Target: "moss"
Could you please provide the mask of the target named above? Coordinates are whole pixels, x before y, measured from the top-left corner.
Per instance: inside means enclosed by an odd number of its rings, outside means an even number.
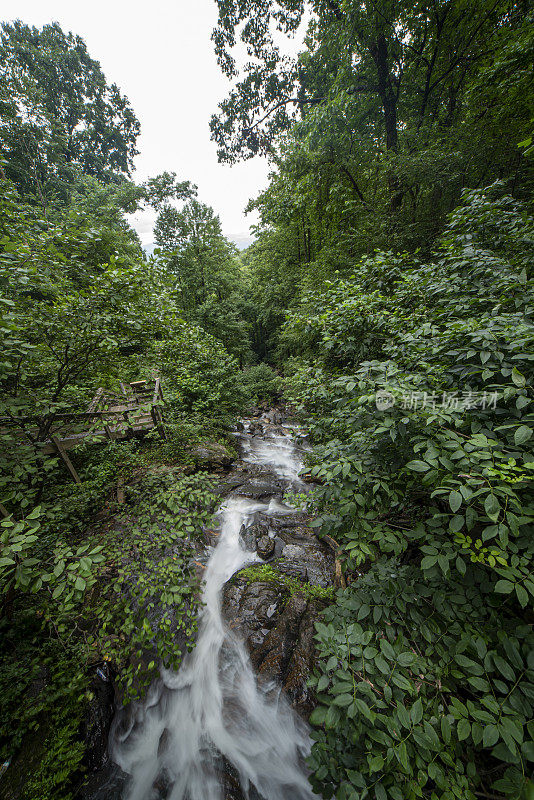
[[[326,588],[314,585],[307,582],[302,582],[283,573],[277,570],[271,564],[265,564],[260,566],[248,567],[239,572],[237,577],[245,580],[249,583],[261,581],[276,584],[289,593],[289,596],[299,593],[303,594],[307,599],[317,599],[331,602],[334,598],[334,589],[331,587]]]

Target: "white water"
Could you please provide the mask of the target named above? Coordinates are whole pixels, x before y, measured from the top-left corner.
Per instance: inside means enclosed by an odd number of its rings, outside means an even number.
[[[221,785],[221,754],[229,761],[238,773],[244,797],[256,800],[311,800],[314,796],[307,781],[303,758],[309,752],[310,744],[306,725],[293,711],[280,690],[274,686],[258,686],[245,647],[225,626],[221,613],[221,591],[226,581],[246,563],[257,560],[257,556],[244,550],[239,535],[242,525],[251,523],[254,513],[260,510],[267,514],[288,513],[290,509],[273,500],[266,505],[233,495],[221,506],[221,529],[218,543],[207,565],[203,594],[204,604],[196,647],[177,673],[163,672],[161,684],[154,686],[145,703],[137,708],[129,730],[115,736],[112,746],[112,757],[130,777],[125,800],[156,800],[161,797],[160,789],[164,787],[166,800],[224,800],[224,791]],[[246,460],[270,466],[274,474],[297,483],[301,464],[291,438],[283,433],[259,440],[245,437]]]

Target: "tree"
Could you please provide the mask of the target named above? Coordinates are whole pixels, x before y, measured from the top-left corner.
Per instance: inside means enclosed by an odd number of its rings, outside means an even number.
[[[235,250],[223,236],[220,220],[211,207],[192,199],[180,210],[167,203],[163,205],[155,225],[154,234],[157,245],[162,249],[168,273],[174,276],[183,307],[189,310],[205,302],[212,293],[219,299],[228,293],[229,283],[236,274]]]
[[[108,85],[98,62],[89,56],[84,41],[71,33],[65,34],[56,22],[39,29],[18,22],[3,24],[0,42],[0,154],[7,163],[4,168],[7,176],[15,181],[24,194],[35,196],[44,205],[54,196],[66,199],[75,176],[83,173],[97,178],[104,183],[117,183],[130,174],[137,151],[135,147],[140,125],[126,98],[115,84]]]
[[[247,5],[221,0],[218,27],[213,35],[220,64],[229,76],[237,70],[230,53],[239,29],[241,37],[256,59],[245,66],[245,75],[220,107],[221,113],[211,119],[212,135],[219,147],[219,159],[230,161],[268,152],[279,167],[288,162],[291,170],[311,175],[310,195],[321,195],[320,206],[339,215],[341,193],[345,198],[344,221],[361,228],[361,240],[384,246],[394,238],[403,247],[428,246],[458,199],[462,186],[476,186],[508,175],[519,192],[527,172],[517,147],[529,125],[528,90],[531,49],[530,19],[515,2],[436,3],[423,0],[415,4],[388,0],[376,2],[268,2],[261,0]],[[271,28],[275,23],[291,34],[306,8],[313,13],[303,54],[291,63],[273,44]],[[496,97],[512,93],[515,108],[499,103]],[[478,102],[482,94],[489,102]],[[327,202],[335,191],[335,202]]]

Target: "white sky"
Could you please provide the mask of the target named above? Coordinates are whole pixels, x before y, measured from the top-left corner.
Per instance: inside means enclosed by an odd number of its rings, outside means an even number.
[[[11,21],[15,19],[40,27],[47,22],[58,21],[63,29],[80,35],[86,42],[90,56],[99,61],[109,83],[115,82],[130,101],[141,124],[135,178],[138,182],[167,170],[176,172],[180,180],[188,179],[199,186],[198,199],[212,206],[220,216],[225,235],[234,240],[249,236],[249,225],[257,220],[253,214],[245,215],[244,209],[249,199],[257,195],[267,184],[268,165],[265,159],[256,158],[231,166],[218,164],[215,143],[210,141],[209,119],[227,93],[229,84],[218,68],[210,37],[217,18],[217,9],[214,0],[154,0],[142,3],[136,0],[92,0],[83,3],[74,0],[3,0],[0,4],[0,21]],[[135,217],[134,224],[144,244],[151,243],[153,217],[150,212]],[[290,49],[298,49],[292,41]]]

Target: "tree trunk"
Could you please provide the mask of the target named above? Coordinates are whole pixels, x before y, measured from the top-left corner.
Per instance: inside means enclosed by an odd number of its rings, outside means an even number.
[[[383,109],[386,139],[386,152],[396,153],[398,145],[397,110],[397,102],[398,96],[394,86],[394,82],[390,73],[388,62],[388,47],[385,33],[380,33],[377,39],[370,48],[371,55],[376,65],[378,82],[378,93],[380,97]],[[398,178],[391,167],[388,174],[388,182],[391,196],[390,205],[390,210],[395,211],[401,206],[403,193]]]

